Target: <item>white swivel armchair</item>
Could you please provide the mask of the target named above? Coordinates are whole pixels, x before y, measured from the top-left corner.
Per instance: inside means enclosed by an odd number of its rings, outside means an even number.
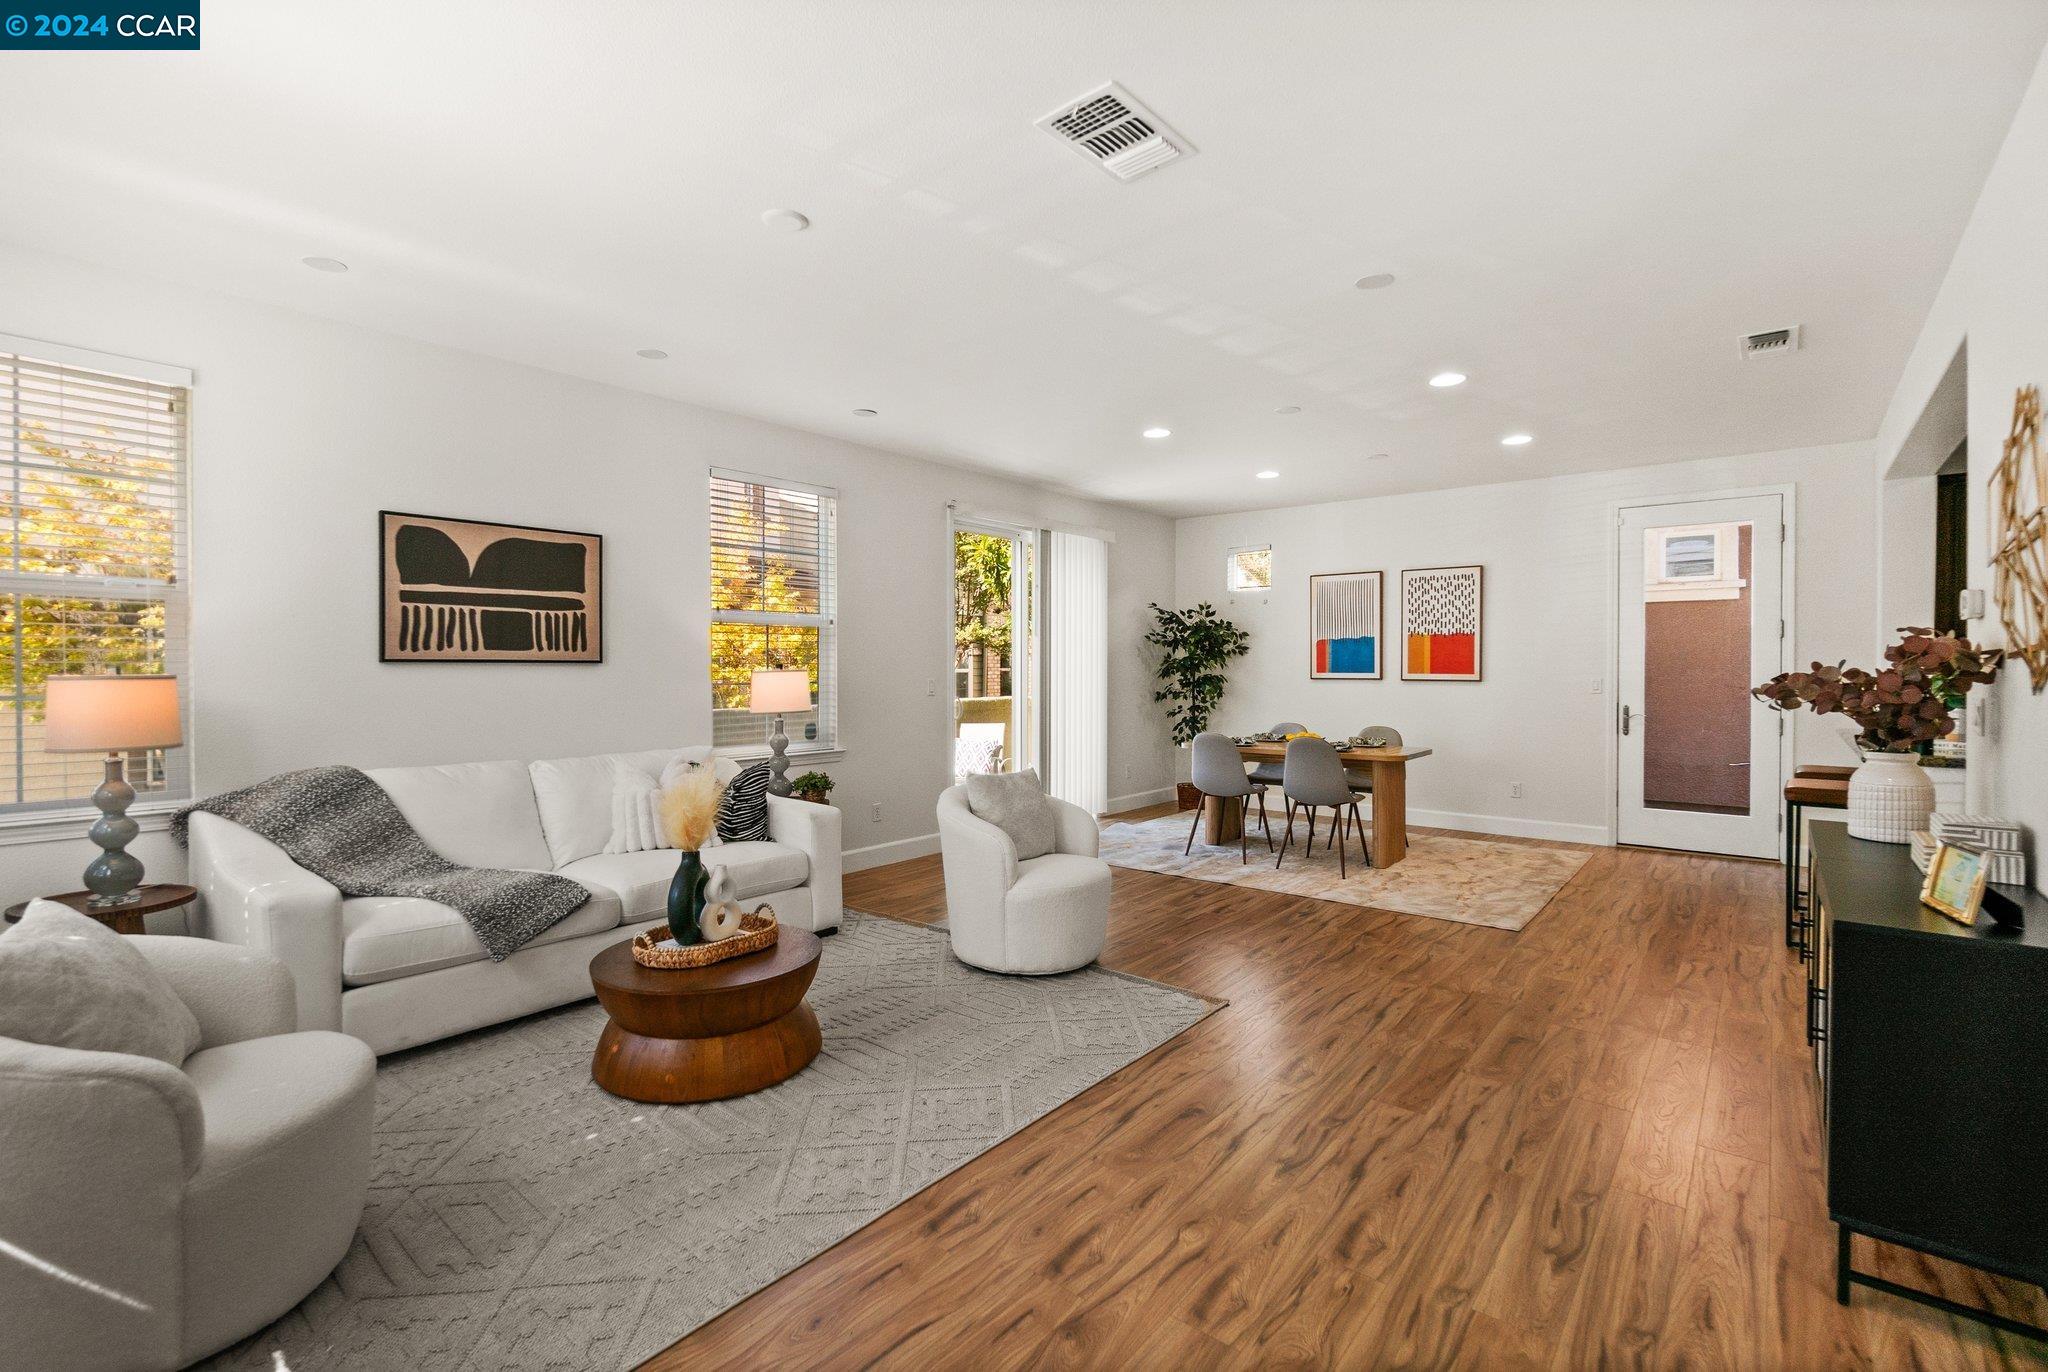
[[[1092,816],[1076,805],[1051,797],[1056,826],[1055,851],[1020,862],[1015,844],[1004,830],[972,814],[962,785],[943,791],[937,805],[952,950],[965,963],[999,973],[1045,974],[1072,970],[1096,960],[1105,944],[1111,889],[1110,867],[1098,858],[1100,830]]]
[[[201,1045],[178,1069],[148,1056],[57,1047],[0,1037],[0,1365],[54,1369],[166,1369],[184,1367],[264,1327],[307,1295],[344,1257],[360,1220],[370,1176],[375,1058],[361,1041],[332,1031],[297,1032],[293,980],[283,963],[266,953],[190,938],[139,935],[132,941],[192,1011],[202,1031]]]

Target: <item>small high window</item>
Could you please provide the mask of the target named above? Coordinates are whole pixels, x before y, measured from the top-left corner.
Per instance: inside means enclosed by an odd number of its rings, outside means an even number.
[[[1241,593],[1268,590],[1271,586],[1271,553],[1270,544],[1232,549],[1227,555],[1226,578],[1227,589],[1234,593]]]

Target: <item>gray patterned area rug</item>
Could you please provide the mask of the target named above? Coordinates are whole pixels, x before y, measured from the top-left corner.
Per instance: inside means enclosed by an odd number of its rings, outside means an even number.
[[[841,934],[826,940],[810,999],[824,1030],[822,1055],[798,1077],[752,1096],[703,1105],[647,1106],[611,1097],[590,1082],[589,1061],[605,1016],[591,1001],[386,1058],[378,1066],[374,1177],[362,1229],[340,1268],[283,1320],[204,1365],[213,1368],[303,1372],[468,1369],[606,1369],[631,1367],[1212,1012],[1216,1004],[1163,985],[1095,968],[1047,978],[1008,977],[977,971],[953,959],[944,933],[848,911]]]

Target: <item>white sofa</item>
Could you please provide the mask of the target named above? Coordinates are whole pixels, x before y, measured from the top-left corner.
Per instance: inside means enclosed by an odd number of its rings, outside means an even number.
[[[200,1022],[201,1045],[178,1067],[141,1055],[51,1046],[0,1036],[0,1236],[16,1251],[0,1261],[0,1367],[49,1370],[182,1368],[266,1326],[312,1291],[345,1255],[358,1226],[371,1176],[375,1059],[362,1043],[332,1032],[295,1032],[294,987],[282,963],[263,954],[189,938],[140,935],[132,941]]]
[[[991,971],[1024,974],[1058,973],[1085,966],[1100,956],[1106,937],[1112,878],[1108,865],[1099,859],[1100,826],[1083,808],[1049,796],[1055,819],[1055,851],[1020,862],[1015,843],[1002,828],[976,816],[968,806],[965,786],[954,786],[940,794],[937,809],[952,951],[962,962]]]
[[[295,864],[274,844],[218,815],[193,814],[190,829],[192,883],[202,892],[194,931],[216,940],[265,948],[288,964],[296,984],[300,1028],[339,1029],[386,1053],[589,997],[588,962],[602,948],[664,917],[666,892],[678,860],[670,849],[609,855],[615,761],[656,775],[677,749],[573,758],[369,770],[429,846],[453,862],[471,866],[553,871],[588,886],[592,899],[501,963],[493,963],[459,911],[418,898],[343,897],[334,886]],[[706,848],[705,864],[732,872],[738,900],[749,910],[766,903],[783,922],[824,934],[841,923],[840,815],[830,807],[769,795],[769,840]]]

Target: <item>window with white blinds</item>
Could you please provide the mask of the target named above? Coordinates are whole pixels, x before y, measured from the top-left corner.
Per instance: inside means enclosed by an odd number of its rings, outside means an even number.
[[[44,681],[55,675],[183,674],[188,615],[184,592],[185,504],[189,378],[182,371],[0,336],[0,649],[5,651],[7,678],[0,686],[0,817],[83,806],[104,774],[99,756],[43,751]],[[145,800],[189,795],[182,753],[149,750],[128,757],[128,778]]]
[[[765,751],[769,719],[748,713],[751,674],[756,670],[801,669],[810,674],[814,708],[802,714],[784,716],[791,752],[836,748],[836,491],[715,468],[710,475],[711,618],[710,665],[714,746]]]

